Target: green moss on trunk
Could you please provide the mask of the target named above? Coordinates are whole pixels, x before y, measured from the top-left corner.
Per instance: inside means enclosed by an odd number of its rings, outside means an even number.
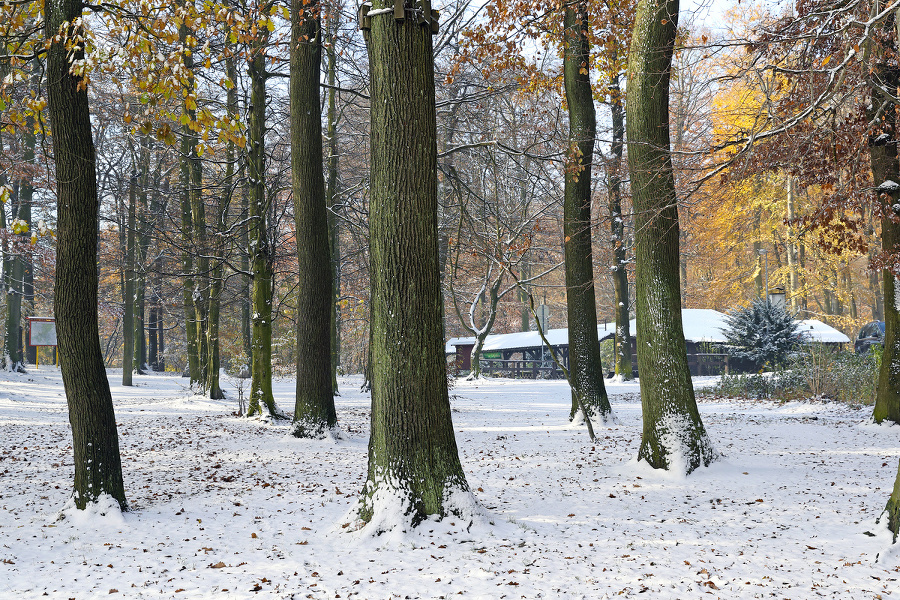
[[[292,27],[290,97],[292,186],[294,202],[298,264],[296,384],[296,395],[293,434],[298,437],[322,437],[337,424],[332,385],[332,339],[333,279],[324,178],[319,84],[322,49],[321,40],[320,6],[301,0],[293,0],[291,9]]]
[[[671,61],[677,27],[678,0],[641,0],[638,5],[628,65],[627,109],[628,155],[635,214],[637,351],[643,414],[643,432],[638,457],[655,468],[684,470],[685,474],[710,463],[717,455],[707,436],[698,412],[688,365],[681,316],[679,266],[679,222],[670,151],[668,100]]]
[[[430,28],[417,23],[408,10],[406,20],[396,21],[391,14],[374,17],[368,43],[371,88],[371,179],[370,236],[372,285],[372,410],[367,483],[362,496],[359,514],[364,521],[379,523],[378,504],[372,498],[382,496],[401,497],[413,526],[429,515],[444,515],[458,510],[458,502],[448,502],[456,491],[467,494],[468,488],[458,456],[451,416],[443,351],[442,311],[437,233],[436,127],[433,56]],[[384,1],[375,1],[374,10],[384,7]]]
[[[591,230],[591,176],[596,120],[589,74],[590,46],[588,36],[588,15],[586,2],[579,2],[565,10],[564,75],[565,89],[569,115],[569,150],[565,176],[564,221],[565,251],[565,274],[567,298],[570,372],[573,389],[570,419],[574,418],[579,409],[576,394],[580,394],[584,408],[605,421],[610,418],[612,412],[605,387],[599,347],[593,273]]]

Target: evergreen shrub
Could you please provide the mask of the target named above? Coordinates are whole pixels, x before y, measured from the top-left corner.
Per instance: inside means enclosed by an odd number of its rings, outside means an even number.
[[[752,362],[758,369],[773,368],[785,365],[799,344],[798,323],[782,308],[766,300],[756,299],[749,306],[738,309],[727,315],[725,320],[727,325],[723,332],[727,341],[727,350],[730,355],[738,359]]]

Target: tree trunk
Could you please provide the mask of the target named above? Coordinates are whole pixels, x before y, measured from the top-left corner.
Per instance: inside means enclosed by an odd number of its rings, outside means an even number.
[[[158,252],[153,262],[152,285],[150,315],[148,321],[149,345],[148,360],[152,369],[157,372],[165,371],[163,329],[162,267],[162,257]],[[165,200],[168,196],[169,188],[168,178],[165,178],[161,193],[155,190],[150,204],[150,213],[156,227],[161,228],[165,217]]]
[[[564,220],[565,272],[568,316],[569,364],[572,386],[572,402],[570,420],[575,418],[581,406],[592,413],[589,418],[597,417],[606,422],[612,418],[612,411],[605,388],[598,338],[595,291],[593,273],[591,234],[591,174],[596,123],[589,72],[590,46],[588,36],[588,18],[587,3],[582,1],[565,9],[564,78],[569,117],[569,148],[565,176]]]
[[[192,201],[194,194],[194,161],[198,158],[196,148],[198,141],[196,134],[190,129],[189,123],[183,123],[181,129],[180,153],[181,197],[181,205],[183,292],[183,303],[185,315],[185,329],[190,381],[191,386],[201,382],[200,342],[197,336],[199,319],[194,298],[196,283],[194,275],[194,241],[193,237],[195,229],[192,219]],[[183,107],[184,115],[193,122],[197,114],[188,106],[187,97],[194,94],[193,63],[193,56],[186,46],[191,31],[183,22],[179,28],[179,43],[186,48],[183,57],[186,75],[182,83],[185,100]],[[179,6],[185,6],[185,0],[178,0]]]
[[[64,23],[73,23],[82,16],[83,4],[78,0],[56,0],[45,2],[46,37],[49,45],[47,90],[57,182],[58,207],[56,280],[54,302],[62,375],[68,403],[75,463],[74,502],[79,510],[109,494],[124,511],[126,503],[114,410],[100,345],[97,307],[98,303],[97,244],[99,204],[97,194],[95,159],[86,82],[70,73],[70,61],[84,60],[83,49],[66,49],[66,41],[85,34],[69,24],[60,39],[56,37]]]
[[[240,261],[242,273],[239,277],[239,288],[238,299],[240,307],[240,320],[243,351],[247,366],[252,372],[252,337],[251,314],[251,301],[250,296],[252,285],[252,278],[250,274],[250,252],[249,239],[250,225],[249,192],[247,183],[242,183],[241,188],[241,224],[239,228]],[[238,175],[240,181],[246,182],[243,161]]]
[[[24,287],[25,262],[23,257],[24,245],[28,243],[26,232],[12,236],[12,240],[9,246],[11,257],[8,262],[8,270],[5,274],[6,282],[5,292],[7,303],[6,340],[6,355],[9,362],[7,366],[8,370],[24,372],[24,358],[21,351],[22,345],[21,310]],[[13,189],[10,199],[12,225],[15,232],[23,203],[20,196],[22,185],[18,182],[13,185]]]
[[[321,68],[321,36],[320,3],[307,4],[307,0],[293,0],[291,8],[292,34],[290,72],[291,164],[298,260],[296,398],[292,434],[296,437],[322,438],[337,426],[332,383],[332,357],[331,348],[334,300],[332,287],[333,279],[324,178],[319,84]]]
[[[370,227],[372,298],[372,409],[367,481],[360,501],[359,516],[377,531],[389,528],[399,502],[410,525],[415,526],[429,515],[457,514],[473,502],[459,459],[450,412],[442,331],[442,308],[437,233],[437,163],[434,75],[430,18],[421,26],[410,9],[401,22],[388,13],[372,17],[368,43],[371,95],[371,186]],[[375,0],[373,10],[384,8],[384,0]]]
[[[251,389],[246,416],[261,415],[264,405],[270,417],[277,418],[278,414],[272,390],[272,369],[271,362],[272,340],[272,323],[273,271],[274,249],[269,238],[268,200],[266,187],[265,154],[266,69],[265,64],[266,28],[262,27],[250,46],[251,58],[249,65],[251,89],[247,131],[250,190],[248,223],[249,233],[250,268],[252,285]]]
[[[672,54],[676,36],[679,0],[640,0],[637,9],[628,65],[627,120],[628,157],[635,213],[637,349],[643,416],[643,434],[638,456],[654,468],[690,472],[713,461],[717,456],[700,419],[688,366],[681,314],[679,268],[679,223],[671,158],[668,122],[668,101]]]
[[[621,193],[622,181],[621,175],[625,129],[624,122],[624,114],[618,72],[612,75],[610,87],[613,139],[611,150],[613,159],[609,167],[609,206],[613,263],[612,274],[614,289],[615,315],[615,332],[614,345],[615,375],[624,380],[633,380],[633,373],[629,308],[630,304],[628,282],[625,227]],[[614,65],[616,61],[615,54],[611,59]]]
[[[900,315],[897,295],[900,291],[897,278],[886,268],[882,273],[884,306],[885,333],[883,351],[877,383],[875,406],[873,410],[873,418],[876,423],[881,423],[887,420],[900,424]],[[896,141],[881,145],[870,144],[873,178],[877,186],[886,181],[900,181],[900,172],[897,161],[897,148]],[[892,207],[900,197],[898,190],[880,193],[886,216],[882,220],[882,234],[881,238],[883,251],[895,255],[900,249],[900,225],[892,219]],[[896,123],[884,126],[886,131],[895,131]],[[893,115],[893,111],[889,111],[888,115]],[[891,133],[891,140],[895,139]]]
[[[339,168],[336,97],[337,93],[335,89],[337,56],[334,44],[340,23],[340,11],[333,8],[328,13],[326,31],[326,52],[328,68],[327,75],[329,85],[328,94],[327,122],[328,158],[327,163],[326,200],[328,211],[328,231],[332,272],[331,343],[332,390],[334,395],[339,395],[337,377],[340,364],[340,345],[341,341],[340,330],[341,315],[339,305],[341,293],[340,223],[335,213],[338,209],[339,196],[338,181]]]
[[[135,259],[135,242],[137,181],[138,177],[134,169],[129,179],[128,204],[128,213],[126,223],[126,239],[125,252],[123,306],[123,341],[122,386],[133,386],[134,342],[135,271],[134,267]]]
[[[795,240],[795,228],[792,221],[795,217],[795,185],[794,178],[788,174],[786,183],[787,187],[787,205],[786,209],[788,222],[788,240],[786,246],[787,261],[789,268],[789,283],[790,287],[788,291],[790,300],[790,309],[792,314],[797,315],[800,309],[800,301],[801,293],[800,278],[796,245]]]
[[[212,246],[214,265],[211,272],[207,319],[207,390],[209,399],[224,399],[225,395],[220,386],[220,341],[219,337],[221,304],[221,296],[224,285],[225,237],[227,233],[227,218],[234,192],[234,167],[236,160],[236,150],[234,142],[229,140],[226,145],[225,164],[226,172],[219,196],[219,203],[216,209],[216,229],[215,240]],[[237,118],[239,109],[236,83],[237,73],[233,46],[229,45],[227,55],[225,59],[226,75],[233,84],[226,93],[226,108],[229,118]]]
[[[900,534],[900,463],[898,463],[898,471],[895,480],[892,493],[887,503],[884,511],[888,517],[887,525],[888,529],[893,533],[892,543],[896,543],[897,539]],[[883,513],[879,518],[879,520],[885,516]]]
[[[2,250],[2,273],[0,273],[0,290],[6,291],[10,290],[9,281],[12,262],[10,258],[10,246],[6,236],[0,236],[0,250]],[[8,352],[8,344],[10,340],[10,334],[8,324],[4,324],[4,337],[3,356],[0,362],[5,369],[13,370],[14,366],[11,362],[11,357]],[[4,205],[0,203],[0,230],[5,230],[7,226],[6,210]],[[0,186],[7,185],[8,180],[5,175],[0,174]],[[8,304],[9,299],[7,294],[6,299]],[[0,74],[2,74],[2,69],[0,69]]]

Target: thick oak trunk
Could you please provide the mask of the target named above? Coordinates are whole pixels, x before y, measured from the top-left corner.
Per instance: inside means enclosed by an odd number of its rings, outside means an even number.
[[[86,86],[84,81],[70,73],[70,60],[83,60],[83,50],[67,51],[64,41],[56,37],[63,23],[71,23],[81,17],[83,6],[79,0],[54,0],[45,2],[46,36],[49,44],[47,90],[57,182],[57,253],[54,304],[62,375],[67,398],[73,439],[75,474],[73,499],[77,508],[81,510],[104,495],[110,495],[124,511],[126,502],[113,404],[102,356],[98,327],[98,278],[97,269],[98,201],[94,150]],[[71,26],[62,32],[64,40],[84,34]]]
[[[458,514],[465,503],[473,503],[458,455],[450,411],[443,348],[441,287],[437,237],[437,163],[434,70],[430,27],[417,23],[412,10],[407,9],[405,19],[397,22],[391,13],[372,17],[368,46],[371,90],[371,186],[370,229],[372,293],[372,410],[367,479],[358,515],[378,530],[389,525],[379,520],[391,516],[392,510],[382,508],[389,497],[402,503],[411,526],[431,515]],[[373,11],[384,7],[384,1],[376,0]]]
[[[612,101],[611,107],[613,138],[611,150],[612,160],[609,166],[609,210],[613,264],[611,269],[614,287],[615,317],[615,336],[614,340],[615,364],[614,374],[624,380],[633,380],[632,352],[629,308],[630,304],[627,264],[625,225],[622,198],[622,171],[625,130],[624,113],[618,73],[612,75],[609,90]]]
[[[296,391],[294,419],[292,433],[297,437],[323,437],[337,425],[332,384],[332,340],[333,278],[324,179],[319,85],[322,53],[319,4],[309,4],[304,0],[292,0],[292,35],[290,69],[291,166],[295,215],[298,276]]]
[[[641,0],[638,5],[628,64],[627,109],[628,158],[635,213],[637,352],[643,415],[643,432],[638,457],[655,468],[678,470],[688,473],[713,461],[717,455],[708,438],[699,415],[688,366],[681,314],[679,264],[679,223],[670,149],[668,104],[671,61],[676,34],[679,0]]]
[[[565,177],[564,219],[565,275],[566,284],[572,401],[570,419],[574,418],[582,406],[592,414],[586,417],[598,417],[605,421],[610,420],[612,412],[605,387],[598,338],[591,238],[591,176],[596,120],[589,74],[590,45],[588,38],[588,16],[586,3],[581,2],[565,10],[564,78],[569,117],[569,146]]]
[[[900,215],[892,209],[900,199],[900,188],[896,187],[900,179],[897,137],[900,126],[895,107],[885,111],[870,136],[869,147],[873,179],[882,209],[881,236],[882,251],[895,257],[900,250]],[[885,269],[882,273],[885,332],[883,351],[878,377],[873,418],[876,423],[888,421],[900,424],[900,311],[898,305],[900,291],[897,278],[891,270]],[[900,81],[900,72],[885,66],[875,70],[872,75],[878,82],[878,86],[873,85],[870,120],[874,118],[884,102],[894,103],[891,99],[884,98],[877,87],[895,89]]]
[[[263,405],[270,417],[278,417],[272,389],[272,308],[274,267],[274,249],[270,238],[265,168],[265,137],[266,87],[265,48],[266,40],[257,38],[251,46],[252,59],[249,64],[251,88],[247,133],[248,144],[249,204],[248,226],[251,279],[252,283],[251,300],[252,315],[251,354],[251,386],[247,416],[261,415]],[[259,36],[264,36],[262,27]]]

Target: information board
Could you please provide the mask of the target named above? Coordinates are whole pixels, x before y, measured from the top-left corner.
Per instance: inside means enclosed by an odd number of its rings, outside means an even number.
[[[30,319],[30,345],[35,346],[57,346],[57,338],[55,324],[55,320],[42,320]]]

